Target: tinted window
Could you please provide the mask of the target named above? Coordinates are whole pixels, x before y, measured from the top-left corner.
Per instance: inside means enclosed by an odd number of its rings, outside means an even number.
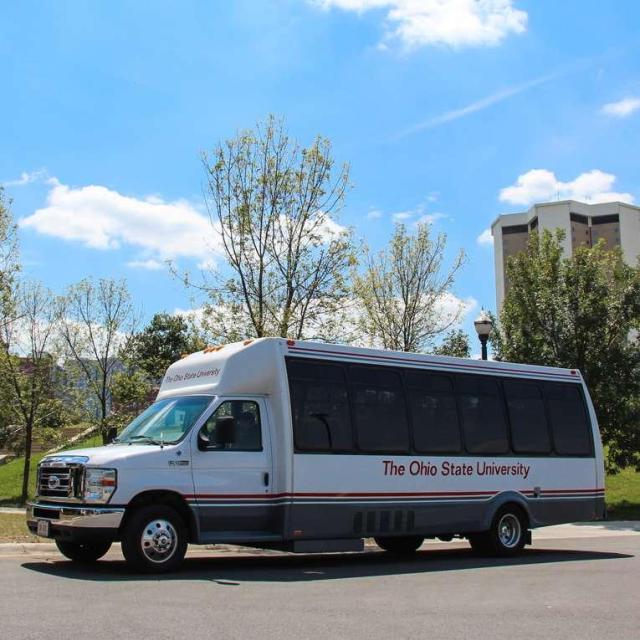
[[[549,434],[542,395],[539,387],[536,383],[519,381],[505,381],[503,385],[508,411],[511,428],[512,443],[514,451],[518,453],[548,453],[550,449],[550,443]]]
[[[580,388],[574,385],[552,384],[546,384],[545,393],[556,453],[564,455],[589,455],[592,450],[591,446],[590,427]]]
[[[228,450],[249,451],[262,451],[260,417],[259,408],[256,402],[249,401],[235,400],[223,402],[207,420],[200,433],[204,440],[213,443],[217,440],[215,434],[218,420],[222,417],[231,416],[235,418],[235,440],[224,449]]]
[[[451,381],[448,377],[428,374],[416,371],[407,371],[405,378],[407,383],[413,430],[414,444],[417,451],[427,453],[437,453],[458,452],[461,447],[460,433],[455,398]]]
[[[348,398],[343,368],[336,365],[291,361],[287,363],[290,387],[294,435],[296,449],[309,451],[323,450],[350,451],[353,446]]]
[[[505,418],[503,413],[498,385],[495,380],[481,377],[459,376],[456,383],[460,413],[462,421],[465,444],[467,451],[474,454],[499,454],[508,452],[509,448]]]
[[[409,436],[405,401],[399,373],[388,369],[356,366],[349,369],[356,432],[359,449],[366,452],[394,452],[403,453],[409,451]]]

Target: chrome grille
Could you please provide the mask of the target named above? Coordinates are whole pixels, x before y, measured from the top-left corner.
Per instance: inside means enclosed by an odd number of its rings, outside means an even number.
[[[55,460],[49,461],[44,460],[40,465],[38,469],[37,484],[37,492],[39,497],[45,497],[51,499],[66,499],[79,497],[81,493],[83,465],[75,463],[69,463]]]

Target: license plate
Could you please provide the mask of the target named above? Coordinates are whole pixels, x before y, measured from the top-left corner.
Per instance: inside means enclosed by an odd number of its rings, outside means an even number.
[[[49,537],[50,533],[50,521],[46,520],[37,520],[37,535],[44,537]]]

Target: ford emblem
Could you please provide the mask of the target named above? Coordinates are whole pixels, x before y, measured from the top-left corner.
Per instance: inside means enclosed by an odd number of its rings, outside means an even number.
[[[55,490],[59,488],[60,486],[60,479],[59,477],[55,475],[51,475],[48,479],[48,488],[51,490]]]

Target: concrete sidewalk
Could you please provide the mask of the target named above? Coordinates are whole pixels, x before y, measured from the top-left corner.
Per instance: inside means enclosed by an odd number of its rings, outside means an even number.
[[[640,521],[611,521],[607,522],[563,524],[533,530],[533,545],[538,540],[552,540],[594,538],[625,536],[640,536]],[[41,543],[0,543],[0,557],[6,556],[35,555],[43,556],[59,553],[56,546],[53,542],[43,542]],[[282,552],[227,545],[204,546],[190,545],[188,555],[226,555],[233,554],[240,556],[265,555],[277,554]],[[423,548],[427,548],[433,545],[458,544],[464,541],[456,540],[447,543],[436,540],[427,540]],[[365,549],[372,550],[378,548],[372,540],[366,540]],[[115,553],[120,554],[120,543],[115,543],[108,556]]]

